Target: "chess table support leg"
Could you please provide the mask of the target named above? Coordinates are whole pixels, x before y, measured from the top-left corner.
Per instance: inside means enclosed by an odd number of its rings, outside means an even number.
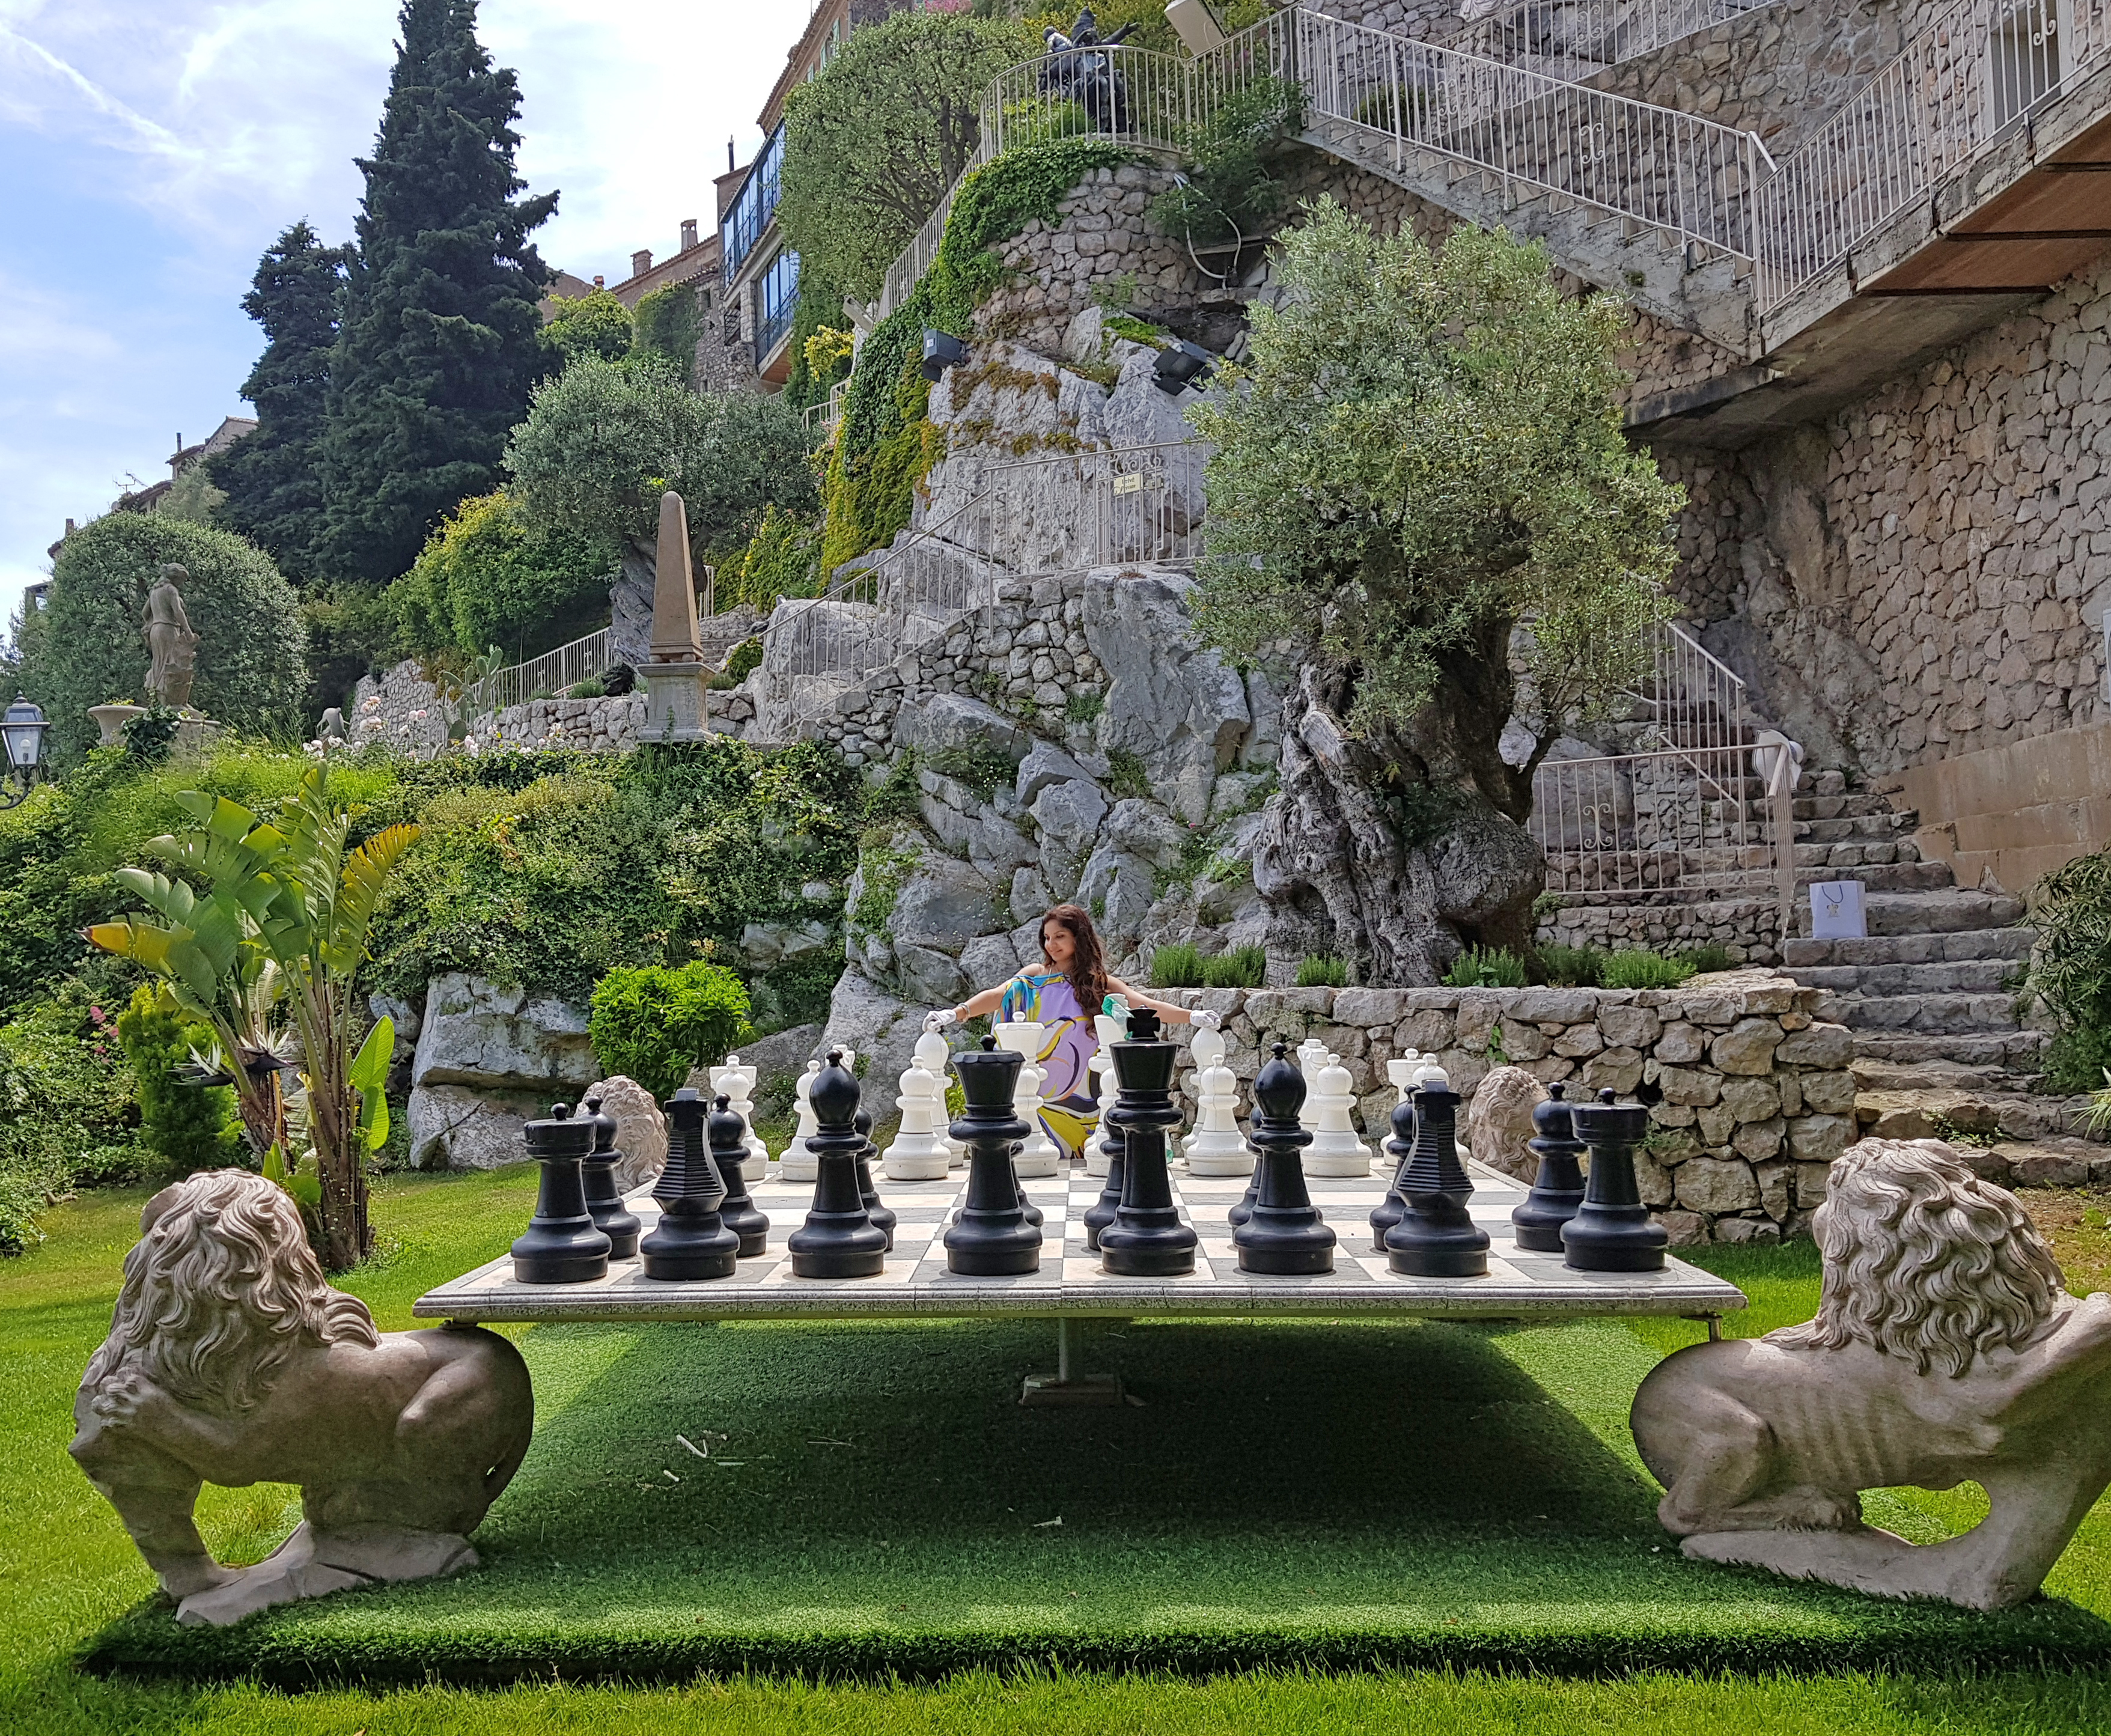
[[[1120,1377],[1111,1375],[1084,1375],[1074,1370],[1082,1334],[1078,1321],[1070,1315],[1056,1316],[1057,1372],[1054,1375],[1031,1375],[1024,1379],[1019,1403],[1030,1407],[1117,1407],[1126,1402]]]
[[[1720,1343],[1723,1337],[1723,1317],[1718,1312],[1687,1316],[1684,1318],[1706,1324],[1709,1343]]]

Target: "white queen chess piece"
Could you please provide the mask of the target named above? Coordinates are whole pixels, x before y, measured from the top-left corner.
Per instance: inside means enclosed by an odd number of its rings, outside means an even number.
[[[1310,1175],[1335,1178],[1369,1175],[1371,1167],[1371,1152],[1357,1137],[1351,1120],[1352,1078],[1337,1055],[1328,1052],[1319,1070],[1312,1099],[1317,1108],[1313,1141],[1304,1153],[1304,1170]]]
[[[1255,1166],[1255,1156],[1237,1127],[1237,1083],[1234,1071],[1225,1064],[1226,1043],[1219,1030],[1205,1026],[1195,1031],[1190,1047],[1196,1064],[1197,1117],[1195,1129],[1185,1143],[1184,1153],[1190,1173],[1200,1177],[1249,1175]]]
[[[901,1115],[898,1133],[883,1156],[883,1168],[887,1179],[898,1181],[940,1179],[947,1175],[950,1163],[948,1150],[935,1133],[933,1120],[933,1078],[919,1055],[901,1077],[897,1105]]]
[[[1036,1062],[1046,1031],[1044,1025],[1032,1021],[1009,1021],[993,1027],[1000,1046],[1024,1057],[1018,1077],[1014,1102],[1015,1111],[1031,1130],[1015,1157],[1015,1171],[1019,1177],[1046,1177],[1058,1175],[1063,1152],[1049,1137],[1040,1118],[1041,1088],[1046,1075]]]

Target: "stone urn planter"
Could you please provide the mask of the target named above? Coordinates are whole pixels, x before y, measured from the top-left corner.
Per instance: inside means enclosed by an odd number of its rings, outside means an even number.
[[[99,746],[122,745],[124,728],[132,719],[145,715],[145,707],[125,702],[111,702],[89,708],[88,714],[96,723],[101,733]]]

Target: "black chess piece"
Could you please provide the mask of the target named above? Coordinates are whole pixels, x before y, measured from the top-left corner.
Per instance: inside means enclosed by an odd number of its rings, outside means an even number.
[[[869,1219],[885,1235],[887,1252],[892,1251],[897,1215],[883,1204],[876,1190],[871,1166],[879,1150],[870,1137],[873,1119],[869,1112],[861,1107],[853,1119],[853,1127],[864,1141],[854,1160],[860,1194]]]
[[[1097,1252],[1101,1234],[1118,1214],[1126,1174],[1126,1143],[1119,1097],[1103,1109],[1100,1122],[1104,1133],[1101,1144],[1101,1153],[1108,1159],[1107,1171],[1101,1193],[1081,1216],[1084,1246],[1088,1252]]]
[[[739,1252],[739,1236],[724,1223],[720,1210],[729,1192],[706,1141],[706,1102],[692,1088],[683,1087],[665,1105],[669,1123],[667,1163],[652,1193],[661,1208],[659,1223],[639,1243],[642,1269],[646,1278],[665,1281],[708,1280],[733,1275]]]
[[[1460,1097],[1437,1076],[1414,1090],[1415,1136],[1413,1152],[1400,1175],[1400,1188],[1405,1206],[1402,1216],[1387,1232],[1385,1243],[1389,1267],[1395,1272],[1408,1275],[1451,1278],[1487,1275],[1490,1237],[1473,1223],[1466,1206],[1473,1189],[1456,1152],[1455,1113]]]
[[[1039,1225],[1028,1220],[1013,1158],[1030,1130],[1012,1107],[1023,1056],[998,1048],[994,1036],[985,1036],[981,1049],[954,1057],[966,1101],[962,1116],[952,1123],[948,1132],[967,1146],[970,1162],[966,1201],[942,1237],[949,1271],[965,1275],[1013,1275],[1037,1271],[1043,1238]]]
[[[569,1105],[557,1103],[548,1119],[528,1122],[523,1134],[528,1155],[542,1164],[538,1202],[527,1231],[511,1245],[515,1277],[521,1283],[546,1284],[585,1282],[606,1275],[611,1238],[594,1224],[585,1202],[582,1174],[582,1162],[593,1146],[595,1129],[592,1119],[573,1119]]]
[[[1549,1084],[1550,1099],[1534,1107],[1535,1137],[1527,1143],[1539,1161],[1528,1197],[1512,1213],[1515,1245],[1525,1250],[1545,1252],[1563,1252],[1562,1227],[1577,1214],[1585,1195],[1584,1179],[1578,1161],[1585,1147],[1574,1136],[1572,1105],[1564,1101],[1565,1084],[1559,1080]]]
[[[788,1238],[792,1273],[801,1278],[838,1279],[878,1275],[883,1271],[888,1247],[887,1234],[869,1217],[859,1184],[856,1160],[867,1142],[855,1127],[860,1095],[856,1079],[842,1064],[841,1051],[832,1051],[809,1093],[819,1131],[809,1137],[808,1148],[818,1161],[814,1202],[801,1226]]]
[[[1298,1121],[1307,1090],[1302,1073],[1287,1057],[1287,1044],[1279,1041],[1255,1080],[1251,1138],[1260,1154],[1256,1170],[1256,1193],[1250,1216],[1234,1229],[1232,1237],[1240,1270],[1273,1275],[1314,1275],[1332,1270],[1337,1235],[1310,1202],[1301,1154],[1314,1137]]]
[[[1383,1143],[1387,1156],[1395,1160],[1391,1181],[1381,1202],[1369,1216],[1377,1254],[1386,1252],[1385,1236],[1405,1213],[1406,1205],[1401,1179],[1413,1155],[1416,1111],[1411,1093],[1401,1098],[1391,1112],[1391,1137]]]
[[[1159,1014],[1146,1006],[1129,1014],[1128,1040],[1112,1045],[1124,1147],[1123,1189],[1115,1219],[1101,1230],[1098,1243],[1103,1270],[1113,1275],[1160,1277],[1191,1274],[1195,1268],[1198,1237],[1192,1226],[1183,1222],[1172,1197],[1166,1143],[1167,1132],[1182,1119],[1170,1091],[1181,1049],[1161,1037]]]
[[[611,1240],[610,1260],[625,1261],[635,1258],[642,1226],[639,1219],[628,1210],[615,1179],[615,1171],[624,1154],[613,1144],[620,1129],[615,1119],[602,1110],[602,1099],[589,1097],[583,1105],[595,1131],[593,1147],[582,1162],[583,1186],[587,1208],[595,1224]]]
[[[765,1252],[769,1220],[756,1205],[744,1176],[743,1162],[751,1154],[746,1143],[747,1127],[742,1117],[730,1109],[729,1097],[722,1093],[716,1097],[707,1120],[708,1144],[713,1161],[725,1184],[726,1195],[720,1208],[721,1220],[738,1238],[738,1257],[750,1258]]]
[[[1668,1233],[1652,1219],[1640,1197],[1632,1153],[1648,1130],[1648,1110],[1643,1104],[1617,1104],[1612,1089],[1604,1088],[1596,1103],[1577,1103],[1570,1108],[1575,1134],[1590,1150],[1590,1164],[1584,1198],[1577,1212],[1560,1229],[1565,1265],[1577,1270],[1628,1272],[1664,1270]]]

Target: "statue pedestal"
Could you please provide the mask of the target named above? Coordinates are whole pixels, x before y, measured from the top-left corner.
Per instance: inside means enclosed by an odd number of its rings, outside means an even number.
[[[702,739],[706,734],[706,693],[712,668],[702,661],[648,662],[638,670],[647,689],[647,713],[641,739],[644,742],[691,742]]]

